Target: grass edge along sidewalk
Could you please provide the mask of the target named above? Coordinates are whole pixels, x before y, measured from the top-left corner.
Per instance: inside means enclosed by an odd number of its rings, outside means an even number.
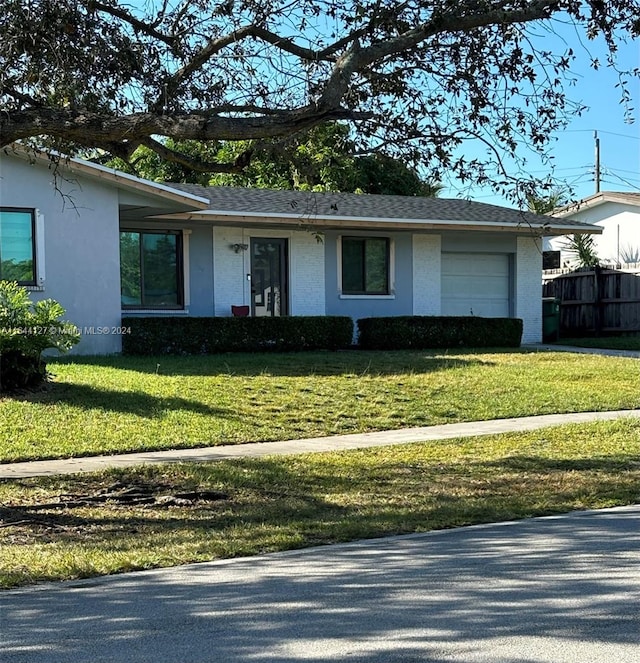
[[[208,462],[240,458],[336,451],[393,445],[513,432],[525,432],[553,426],[613,420],[621,418],[640,418],[640,409],[613,411],[557,414],[462,423],[316,438],[188,449],[84,457],[68,459],[35,461],[0,464],[0,479],[16,479],[40,476],[66,475],[147,464],[158,464],[188,462]]]
[[[53,458],[61,458],[296,439],[545,414],[633,409],[640,407],[640,362],[635,360],[554,352],[460,352],[436,353],[406,352],[356,352],[207,357],[159,358],[160,364],[147,358],[75,358],[51,364],[56,380],[45,392],[0,398],[0,462]]]
[[[556,426],[535,431],[489,435],[347,451],[237,459],[215,463],[187,463],[114,469],[65,477],[43,477],[0,482],[0,503],[5,524],[0,530],[0,586],[8,587],[43,581],[79,578],[385,536],[637,503],[640,499],[640,419],[627,416],[618,420]]]

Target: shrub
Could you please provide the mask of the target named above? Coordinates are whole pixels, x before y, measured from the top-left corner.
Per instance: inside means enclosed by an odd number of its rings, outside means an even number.
[[[471,316],[463,317],[409,316],[368,318],[358,320],[359,344],[363,349],[411,349],[475,347],[519,347],[521,341],[523,325],[522,320],[507,318],[486,318]]]
[[[0,391],[37,386],[46,378],[46,367],[42,357],[42,351],[51,348],[64,353],[80,340],[80,334],[76,327],[60,319],[65,312],[61,305],[53,300],[49,299],[33,303],[30,299],[27,290],[14,282],[0,281]]]
[[[123,335],[123,354],[133,355],[184,354],[211,354],[229,352],[296,351],[322,349],[335,350],[350,346],[353,338],[353,321],[348,317],[293,316],[289,317],[195,317],[173,318],[156,317],[124,318],[121,324],[131,332]]]

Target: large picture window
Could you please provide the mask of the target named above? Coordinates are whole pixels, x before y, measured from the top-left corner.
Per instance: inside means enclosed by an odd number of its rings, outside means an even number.
[[[36,285],[35,245],[35,215],[33,210],[9,208],[0,208],[0,280],[16,281],[23,285]]]
[[[390,243],[388,238],[354,237],[342,237],[342,293],[348,295],[388,295],[390,291],[389,281],[390,263]]]
[[[123,308],[178,309],[183,308],[182,259],[182,235],[178,232],[122,230],[120,234],[121,288],[121,300]]]

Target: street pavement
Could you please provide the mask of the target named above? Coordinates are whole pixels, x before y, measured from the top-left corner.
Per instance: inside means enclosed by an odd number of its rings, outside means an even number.
[[[72,582],[43,585],[0,593],[0,662],[5,663],[316,663],[331,661],[367,663],[632,663],[640,662],[640,505],[352,543]]]

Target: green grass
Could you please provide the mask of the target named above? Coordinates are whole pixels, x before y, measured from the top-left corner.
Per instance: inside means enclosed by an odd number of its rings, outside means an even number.
[[[640,351],[640,334],[635,336],[607,337],[591,338],[573,338],[561,339],[557,344],[581,347]]]
[[[0,461],[67,457],[96,454],[289,439],[476,420],[578,411],[640,408],[640,363],[633,359],[544,352],[532,353],[515,351],[482,353],[368,352],[232,355],[208,357],[116,358],[79,359],[50,362],[55,382],[41,392],[0,398]]]
[[[87,475],[0,482],[0,515],[5,523],[0,530],[0,586],[9,587],[39,581],[77,578],[318,545],[393,534],[423,531],[640,502],[640,421],[634,419],[566,426],[528,433],[488,436],[354,451],[249,459],[206,464],[187,464],[116,470]],[[56,502],[93,494],[116,482],[148,486],[160,496],[193,489],[224,492],[227,499],[176,506],[105,504],[55,507]]]

